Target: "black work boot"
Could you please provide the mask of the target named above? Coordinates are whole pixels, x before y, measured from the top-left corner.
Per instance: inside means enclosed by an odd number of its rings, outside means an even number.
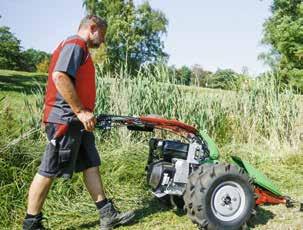
[[[31,218],[25,218],[23,222],[23,230],[44,230],[47,229],[43,227],[42,223],[43,217],[42,213],[41,213],[36,216]]]
[[[98,210],[100,214],[100,229],[103,230],[112,230],[115,226],[120,225],[121,225],[128,223],[133,217],[134,219],[135,213],[132,211],[130,211],[122,213],[118,212],[114,206],[113,202],[112,201],[108,201],[108,203],[100,209],[98,209]]]

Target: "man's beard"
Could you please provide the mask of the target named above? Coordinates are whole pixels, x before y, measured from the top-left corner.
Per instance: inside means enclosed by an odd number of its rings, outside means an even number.
[[[93,49],[94,48],[99,48],[101,44],[100,39],[98,38],[94,38],[96,39],[93,39],[91,43]]]

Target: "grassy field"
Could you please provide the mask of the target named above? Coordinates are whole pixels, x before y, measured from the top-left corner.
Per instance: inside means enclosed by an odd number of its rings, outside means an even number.
[[[168,118],[173,117],[195,125],[200,129],[206,129],[219,145],[223,160],[228,161],[231,154],[236,154],[249,161],[273,180],[283,193],[303,201],[303,169],[302,123],[303,99],[287,91],[281,96],[276,94],[272,83],[259,82],[253,85],[250,91],[231,92],[173,85],[168,82],[159,83],[154,76],[137,80],[122,79],[114,76],[111,78],[98,76],[98,93],[97,112],[120,114],[160,114]],[[45,74],[37,74],[0,70],[0,77],[0,229],[20,229],[25,210],[27,191],[32,178],[37,169],[46,140],[43,133],[39,128],[39,122],[43,90],[46,79]],[[171,209],[158,202],[147,189],[144,170],[148,152],[147,143],[152,134],[141,135],[131,134],[123,129],[105,134],[97,133],[97,141],[102,160],[101,172],[109,197],[114,197],[117,205],[122,210],[135,209],[137,214],[133,224],[118,229],[197,229],[181,211]],[[57,180],[54,184],[44,207],[44,213],[48,219],[45,224],[51,229],[98,229],[98,215],[84,186],[81,174],[75,174],[71,181]],[[251,229],[303,229],[303,212],[298,212],[298,208],[288,209],[282,205],[276,206],[262,206],[257,209],[257,216],[252,220]],[[156,132],[156,137],[164,134]]]

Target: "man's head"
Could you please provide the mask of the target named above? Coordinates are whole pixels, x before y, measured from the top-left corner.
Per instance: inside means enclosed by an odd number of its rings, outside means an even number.
[[[106,21],[99,17],[94,15],[86,15],[81,21],[79,27],[78,33],[83,36],[86,40],[89,47],[92,48],[97,48],[103,43],[104,43],[107,26],[107,25]]]

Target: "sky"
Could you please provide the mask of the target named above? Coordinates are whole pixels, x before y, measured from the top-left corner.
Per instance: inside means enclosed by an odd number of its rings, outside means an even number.
[[[270,8],[271,0],[185,0],[149,0],[150,4],[154,9],[161,10],[166,16],[169,22],[167,33],[163,38],[165,46],[165,50],[169,55],[169,64],[179,67],[183,65],[191,66],[195,64],[198,64],[207,70],[214,71],[218,69],[230,68],[242,73],[243,67],[247,68],[250,74],[256,75],[265,71],[269,68],[264,66],[262,61],[258,60],[258,55],[262,52],[266,52],[269,48],[261,44],[264,21],[271,15]],[[10,26],[11,30],[21,41],[21,45],[26,49],[31,48],[52,52],[58,43],[66,37],[76,33],[79,22],[85,14],[82,4],[82,0],[0,0],[0,25]],[[135,0],[135,4],[140,4],[144,0]]]

